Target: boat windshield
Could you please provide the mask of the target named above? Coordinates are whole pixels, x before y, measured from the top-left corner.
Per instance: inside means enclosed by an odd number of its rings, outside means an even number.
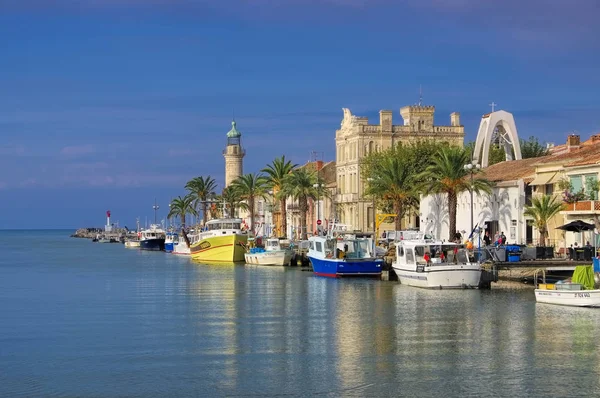
[[[458,245],[447,245],[439,244],[437,245],[421,245],[415,246],[415,254],[417,262],[425,261],[425,255],[426,253],[432,263],[444,263],[448,262],[459,263],[469,263],[469,257],[467,249]]]
[[[343,246],[339,249],[344,250],[346,258],[356,258],[354,259],[369,257],[369,246],[367,240],[346,240],[339,243],[338,246]]]

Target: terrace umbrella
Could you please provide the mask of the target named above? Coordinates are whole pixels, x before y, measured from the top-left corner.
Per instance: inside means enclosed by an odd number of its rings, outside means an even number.
[[[557,227],[557,229],[561,229],[565,231],[573,232],[592,231],[595,229],[595,225],[590,223],[587,223],[581,220],[576,220],[567,224]],[[583,241],[582,242],[581,241],[583,247]],[[566,247],[566,243],[565,241],[565,245]],[[583,239],[583,235],[582,238]]]

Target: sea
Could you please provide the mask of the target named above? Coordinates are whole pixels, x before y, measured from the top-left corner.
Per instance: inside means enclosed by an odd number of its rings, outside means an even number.
[[[372,279],[333,279],[316,276],[297,267],[270,267],[235,265],[204,265],[176,255],[125,248],[122,244],[104,244],[68,237],[74,230],[28,231],[0,231],[0,378],[0,397],[293,397],[312,396],[385,397],[600,397],[600,310],[536,304],[532,289],[453,290],[424,290]]]

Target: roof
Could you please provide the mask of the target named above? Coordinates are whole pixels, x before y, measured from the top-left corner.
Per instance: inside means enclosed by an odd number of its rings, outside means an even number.
[[[315,172],[318,168],[319,177],[326,185],[335,184],[337,180],[336,177],[336,162],[334,161],[325,162],[319,161],[309,162],[302,166],[299,167],[304,168]]]
[[[230,138],[237,138],[241,136],[241,132],[238,131],[236,127],[236,123],[234,119],[231,123],[232,127],[231,130],[227,133],[227,137]]]
[[[572,148],[568,151],[559,151],[546,156],[526,159],[501,162],[488,167],[483,170],[482,176],[492,181],[497,182],[523,179],[528,183],[532,182],[536,176],[536,167],[555,164],[561,167],[570,167],[591,165],[600,163],[600,141],[596,140],[587,140],[578,147]]]

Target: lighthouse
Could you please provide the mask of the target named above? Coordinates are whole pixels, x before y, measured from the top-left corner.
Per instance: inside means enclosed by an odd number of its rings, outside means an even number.
[[[225,159],[225,187],[229,186],[232,182],[243,174],[243,160],[245,153],[241,145],[241,134],[237,129],[235,120],[233,120],[231,124],[232,125],[231,129],[227,134],[227,144],[226,149],[222,152]]]
[[[110,219],[111,213],[109,209],[106,213],[107,219],[105,227],[105,232],[110,232],[112,231],[112,227],[110,221]]]

